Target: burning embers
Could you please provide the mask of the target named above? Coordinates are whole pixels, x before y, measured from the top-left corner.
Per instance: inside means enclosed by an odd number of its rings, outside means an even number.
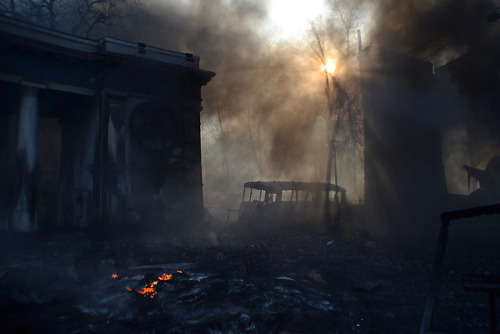
[[[162,276],[158,277],[159,281],[160,280],[166,281],[171,279],[173,275],[172,274],[168,274],[168,275],[164,273],[163,272]]]
[[[169,281],[173,278],[173,274],[168,274],[164,273],[160,276],[158,276],[158,279],[153,281],[153,282],[147,284],[142,288],[138,290],[135,290],[128,286],[126,288],[128,291],[140,294],[146,297],[153,299],[158,295],[156,288],[159,284]],[[183,272],[179,270],[177,270],[176,274],[183,274]]]

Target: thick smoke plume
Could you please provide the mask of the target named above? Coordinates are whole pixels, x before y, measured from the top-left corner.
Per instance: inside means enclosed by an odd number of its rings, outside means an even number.
[[[271,180],[324,181],[326,163],[324,121],[320,115],[325,109],[324,75],[320,70],[320,63],[306,43],[293,44],[278,40],[269,26],[267,11],[268,2],[262,0],[228,1],[224,0],[204,1],[192,1],[181,3],[172,1],[144,4],[139,24],[128,30],[122,28],[123,39],[140,41],[158,47],[196,54],[201,58],[201,67],[217,74],[203,91],[202,131],[203,171],[206,205],[210,208],[212,199],[226,211],[228,207],[237,208],[238,203],[223,203],[226,193],[233,199],[240,199],[244,182],[255,180]]]
[[[306,42],[291,43],[279,41],[268,27],[268,2],[263,0],[155,1],[143,2],[142,11],[128,29],[123,26],[111,32],[117,37],[144,42],[157,47],[193,53],[201,57],[201,67],[216,72],[217,76],[203,90],[202,134],[203,156],[203,170],[205,193],[223,202],[216,194],[229,193],[240,194],[243,182],[259,179],[268,180],[325,181],[326,153],[326,121],[324,117],[327,107],[324,92],[324,76],[320,71],[320,63]],[[373,1],[359,1],[359,13],[365,25],[363,38],[370,44],[414,56],[439,66],[471,49],[495,33],[486,19],[496,7],[492,0],[473,0]],[[339,184],[348,189],[348,197],[357,199],[362,194],[357,194],[353,186],[345,182],[349,167],[339,166]],[[238,203],[224,203],[222,207],[236,207]]]
[[[499,2],[490,0],[431,0],[407,1],[389,0],[387,1],[370,1],[372,12],[370,39],[372,45],[402,53],[430,62],[436,67],[435,78],[440,86],[434,90],[437,110],[442,116],[441,132],[444,163],[447,175],[448,191],[455,194],[468,194],[467,179],[462,165],[466,164],[483,168],[496,151],[498,139],[497,95],[498,87],[495,69],[498,67],[498,43],[500,31],[500,23]],[[490,120],[483,124],[484,119]],[[464,55],[468,57],[459,58]]]
[[[375,1],[372,7],[373,11],[371,37],[371,42],[385,48],[409,54],[430,61],[439,66],[468,51],[479,43],[491,37],[495,32],[491,25],[487,23],[488,16],[498,5],[498,1],[486,0],[408,0]]]

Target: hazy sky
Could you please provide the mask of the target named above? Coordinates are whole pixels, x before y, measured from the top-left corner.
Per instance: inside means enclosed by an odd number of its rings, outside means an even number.
[[[282,38],[288,39],[289,38],[300,37],[310,28],[309,21],[316,18],[325,12],[324,0],[271,0],[269,6],[269,13],[271,24],[276,26],[278,35]]]
[[[324,0],[269,0],[264,2],[268,4],[269,26],[264,29],[273,29],[277,36],[282,39],[301,38],[310,27],[309,22],[325,12],[325,8]],[[192,7],[197,7],[202,3],[210,0],[147,0],[147,2],[154,3],[168,3],[172,6],[178,5],[178,9],[189,11]],[[229,3],[233,0],[225,0]]]

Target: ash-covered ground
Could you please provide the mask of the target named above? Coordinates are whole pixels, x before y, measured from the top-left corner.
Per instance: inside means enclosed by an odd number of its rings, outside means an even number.
[[[295,234],[246,237],[238,232],[238,225],[232,225],[211,230],[201,236],[167,236],[139,234],[118,237],[94,232],[65,232],[43,235],[2,234],[0,260],[0,332],[5,333],[415,333],[419,331],[434,260],[435,242],[409,242],[378,240],[346,234]],[[492,266],[484,257],[474,253],[466,256],[457,253],[454,260],[446,262],[436,310],[435,325],[438,329],[456,333],[473,333],[488,332],[488,298],[486,294],[465,292],[461,284],[461,274],[466,270],[491,270]],[[150,286],[154,291],[144,295],[139,292]],[[159,280],[163,274],[172,275],[169,280]],[[481,263],[491,269],[478,269]]]

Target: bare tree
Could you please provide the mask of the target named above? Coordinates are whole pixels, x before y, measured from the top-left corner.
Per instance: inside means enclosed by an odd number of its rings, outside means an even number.
[[[59,15],[59,5],[61,4],[61,0],[0,0],[0,13],[9,16],[52,28],[52,29],[56,29]]]
[[[358,186],[356,167],[362,165],[363,141],[363,118],[361,106],[361,98],[356,46],[354,42],[359,19],[359,9],[356,1],[342,0],[327,0],[326,2],[330,10],[329,15],[326,19],[320,18],[311,23],[311,40],[310,45],[314,53],[324,66],[325,70],[325,93],[327,101],[327,112],[324,116],[327,123],[327,139],[329,154],[327,169],[327,182],[331,178],[332,158],[337,165],[337,159],[344,168],[339,170],[343,180],[353,186]],[[326,69],[329,58],[336,60],[336,69],[334,73],[329,73]],[[335,166],[335,173],[337,173],[337,166]]]
[[[73,4],[72,12],[77,14],[77,18],[71,32],[73,33],[89,37],[98,26],[110,26],[114,25],[121,20],[133,19],[139,5],[138,0],[75,0]]]
[[[139,11],[139,0],[0,0],[0,14],[9,16],[36,24],[86,37],[90,37],[98,27],[110,27],[115,25],[121,20],[132,19]]]

